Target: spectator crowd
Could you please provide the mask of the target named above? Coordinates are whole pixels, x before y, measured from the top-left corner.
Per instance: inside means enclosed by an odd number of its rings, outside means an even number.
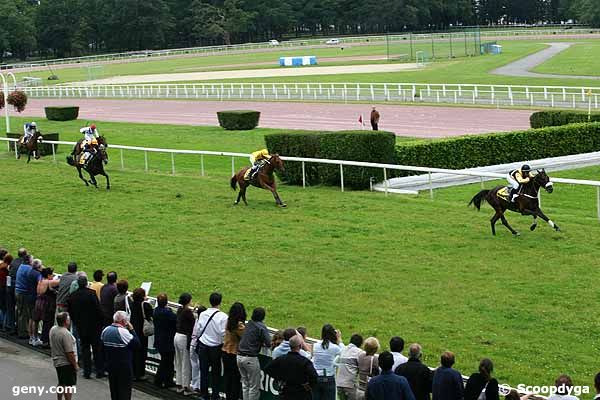
[[[249,318],[243,303],[234,302],[226,314],[222,309],[222,295],[217,292],[210,294],[207,307],[200,305],[193,307],[191,294],[183,293],[179,296],[177,312],[173,310],[165,293],[157,295],[155,308],[148,302],[144,288],[136,288],[130,293],[127,280],[119,280],[116,272],[94,271],[91,283],[86,273],[78,270],[76,262],[69,263],[66,272],[59,277],[24,248],[18,250],[16,257],[0,247],[0,328],[7,333],[29,341],[29,346],[50,348],[59,386],[74,387],[80,374],[84,379],[108,379],[112,400],[131,399],[132,382],[145,380],[148,339],[153,336],[154,347],[160,355],[159,365],[152,382],[156,387],[207,400],[218,400],[221,387],[227,400],[258,400],[261,393],[261,368],[258,355],[270,352],[272,360],[263,370],[277,382],[280,397],[285,400],[376,400],[499,400],[499,384],[493,376],[493,362],[486,358],[480,361],[477,371],[470,376],[465,385],[461,373],[454,368],[455,355],[448,351],[441,354],[439,366],[433,371],[422,362],[423,350],[419,343],[410,344],[405,355],[405,341],[397,335],[389,340],[389,351],[380,352],[381,346],[377,338],[352,334],[347,345],[343,342],[341,332],[328,323],[321,328],[320,340],[308,344],[306,328],[287,328],[272,335],[264,324],[268,312],[262,307],[253,308]],[[554,385],[558,391],[550,400],[576,400],[569,389],[574,386],[569,376],[560,375]],[[594,385],[600,400],[600,372],[595,378]],[[519,395],[514,390],[505,396],[511,400],[519,399]],[[57,397],[71,399],[72,394],[64,393]]]

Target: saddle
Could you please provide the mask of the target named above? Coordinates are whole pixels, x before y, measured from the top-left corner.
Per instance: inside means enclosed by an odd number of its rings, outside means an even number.
[[[497,191],[497,196],[502,199],[509,203],[511,202],[510,196],[511,188],[512,187],[505,186]]]
[[[254,173],[256,177],[258,174],[262,169],[265,165],[267,163],[263,160],[262,160],[258,162],[255,168],[254,167],[250,168],[245,172],[244,176],[244,180],[248,182],[252,180],[252,176]]]

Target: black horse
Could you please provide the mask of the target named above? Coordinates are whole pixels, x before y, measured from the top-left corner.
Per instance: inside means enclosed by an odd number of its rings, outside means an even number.
[[[560,231],[559,227],[543,213],[539,206],[538,192],[542,187],[549,193],[553,193],[553,184],[544,169],[532,173],[532,179],[527,183],[523,185],[515,202],[510,202],[510,191],[508,187],[504,186],[498,186],[491,190],[482,190],[473,197],[469,203],[469,205],[473,204],[479,211],[483,200],[487,201],[497,213],[491,218],[491,224],[492,234],[496,235],[495,224],[499,218],[506,227],[516,236],[520,234],[510,226],[504,215],[505,211],[508,210],[521,213],[523,215],[533,215],[533,223],[530,227],[531,232],[537,228],[537,217],[541,218],[545,221],[556,231]]]
[[[88,187],[91,182],[98,189],[97,182],[95,178],[96,175],[101,175],[105,177],[107,185],[105,189],[110,190],[110,182],[109,177],[104,170],[104,165],[108,163],[108,156],[105,145],[100,145],[96,153],[91,156],[92,158],[85,165],[79,164],[79,157],[83,157],[82,153],[78,158],[71,155],[67,156],[67,163],[72,166],[76,167],[79,173],[79,177]],[[82,174],[82,169],[86,171],[90,176],[90,180],[85,179]]]

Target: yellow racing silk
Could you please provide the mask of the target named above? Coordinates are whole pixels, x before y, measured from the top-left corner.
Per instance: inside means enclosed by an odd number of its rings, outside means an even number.
[[[267,149],[261,149],[263,150],[256,151],[252,153],[252,158],[256,161],[262,160],[265,159],[267,160],[270,159],[271,155],[269,153]]]

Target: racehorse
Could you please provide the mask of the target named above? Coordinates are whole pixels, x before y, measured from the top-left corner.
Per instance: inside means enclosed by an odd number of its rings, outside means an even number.
[[[77,156],[83,152],[83,148],[82,144],[85,140],[85,138],[80,138],[77,142],[70,155]],[[98,146],[103,145],[107,148],[107,143],[105,138],[104,136],[100,136],[95,140],[97,140]]]
[[[21,155],[27,153],[28,157],[27,163],[29,163],[33,154],[35,159],[39,159],[40,157],[38,146],[42,141],[43,137],[40,132],[36,130],[32,137],[25,143],[23,143],[23,135],[17,143],[17,159],[20,159]]]
[[[278,154],[273,154],[269,160],[264,160],[264,164],[259,169],[255,177],[248,180],[245,179],[246,172],[251,168],[249,167],[243,168],[230,178],[231,189],[236,190],[236,184],[239,184],[239,193],[235,202],[234,205],[237,205],[240,201],[241,198],[246,205],[248,205],[246,198],[246,190],[250,185],[271,191],[275,200],[277,206],[283,207],[287,206],[280,198],[276,190],[276,184],[273,172],[277,170],[284,173],[284,167],[283,162]]]
[[[79,177],[88,187],[91,182],[98,189],[97,182],[95,178],[96,175],[101,175],[105,177],[107,185],[105,189],[110,190],[110,182],[109,177],[104,170],[104,165],[108,163],[108,156],[105,145],[100,145],[96,153],[91,156],[92,158],[88,161],[87,165],[80,165],[78,158],[72,155],[67,156],[67,163],[72,166],[76,167],[78,171]],[[82,174],[82,169],[86,171],[90,176],[90,180],[85,179]]]
[[[510,191],[508,187],[504,186],[497,186],[491,190],[482,190],[473,197],[469,203],[469,207],[472,203],[479,211],[483,200],[487,201],[496,212],[490,221],[491,225],[492,234],[496,235],[495,224],[499,218],[510,231],[517,237],[520,233],[513,229],[507,221],[504,215],[505,211],[508,210],[521,213],[523,215],[533,215],[533,223],[530,227],[531,232],[537,228],[537,218],[539,217],[545,221],[556,231],[560,231],[559,227],[543,213],[539,206],[539,200],[538,195],[540,188],[544,188],[548,193],[553,193],[553,184],[544,169],[532,173],[532,179],[527,183],[523,185],[515,202],[510,202]]]

